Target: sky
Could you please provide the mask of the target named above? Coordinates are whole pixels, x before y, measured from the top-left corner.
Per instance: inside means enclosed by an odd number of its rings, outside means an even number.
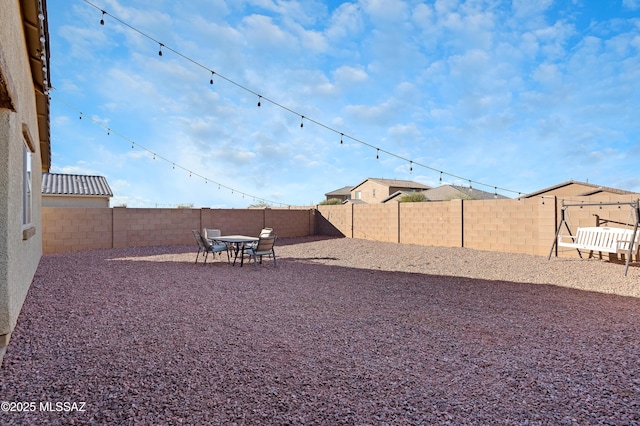
[[[571,179],[640,193],[640,0],[362,0],[349,2],[305,0],[47,0],[50,39],[52,173],[105,175],[114,193],[111,206],[240,208],[266,204],[274,207],[318,204],[325,193],[372,178],[411,180],[434,187],[444,184],[469,186],[515,198]]]

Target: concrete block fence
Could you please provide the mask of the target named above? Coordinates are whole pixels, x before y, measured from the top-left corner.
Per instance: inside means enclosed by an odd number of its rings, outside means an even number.
[[[194,244],[191,229],[218,228],[225,234],[258,235],[262,227],[273,227],[279,237],[303,237],[313,235],[337,236],[407,244],[452,247],[466,247],[475,249],[541,255],[549,255],[560,218],[562,200],[555,197],[497,200],[455,200],[439,202],[372,204],[319,205],[314,208],[274,209],[208,209],[71,208],[49,207],[43,209],[43,252],[49,253],[91,249],[157,245]],[[586,206],[569,209],[567,213],[573,233],[579,227],[600,225],[605,226],[632,227],[636,217],[628,206]],[[568,197],[563,200],[569,203],[630,202],[638,197],[634,196],[602,195],[591,197]],[[558,251],[560,256],[577,256],[576,250]]]
[[[225,234],[258,235],[263,227],[273,227],[279,237],[297,237],[313,235],[315,227],[315,215],[313,209],[167,209],[145,208],[70,208],[48,207],[42,209],[43,225],[43,252],[50,253],[105,248],[117,248],[135,246],[195,244],[191,230],[201,230],[205,227],[219,229]]]

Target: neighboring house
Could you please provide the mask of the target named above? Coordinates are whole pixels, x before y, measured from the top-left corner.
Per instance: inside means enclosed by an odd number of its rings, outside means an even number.
[[[41,173],[50,170],[49,98],[48,91],[50,85],[49,64],[49,38],[47,22],[46,0],[2,0],[0,4],[0,331],[0,361],[5,351],[42,254],[41,187]]]
[[[345,187],[329,192],[325,194],[326,200],[334,199],[338,199],[342,201],[345,201],[351,198],[351,190],[352,186],[345,186]]]
[[[61,207],[108,208],[110,199],[113,195],[105,177],[101,176],[94,176],[61,174],[43,173],[42,178],[42,207]]]
[[[427,201],[446,201],[455,199],[472,200],[506,199],[509,198],[496,192],[489,192],[467,186],[451,185],[443,185],[438,187],[423,191]]]
[[[547,196],[551,197],[555,196],[559,198],[577,196],[587,196],[608,195],[612,194],[621,195],[633,194],[633,192],[607,187],[600,186],[585,182],[571,180],[522,196],[521,198],[527,198]]]
[[[371,204],[376,203],[381,203],[393,194],[399,191],[403,191],[407,193],[422,191],[430,188],[429,186],[415,182],[406,180],[368,178],[359,184],[351,188],[351,199],[360,201]]]

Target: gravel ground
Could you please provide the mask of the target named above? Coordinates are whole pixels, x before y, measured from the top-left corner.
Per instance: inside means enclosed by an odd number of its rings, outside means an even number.
[[[252,266],[233,267],[220,260],[194,266],[195,249],[185,246],[100,250],[43,256],[0,371],[0,400],[13,403],[2,407],[25,412],[0,412],[0,424],[153,424],[406,425],[410,424],[547,425],[577,424],[640,425],[640,269],[635,263],[624,278],[622,265],[592,260],[572,260],[478,251],[316,237],[277,241],[278,269],[268,260],[257,273]]]

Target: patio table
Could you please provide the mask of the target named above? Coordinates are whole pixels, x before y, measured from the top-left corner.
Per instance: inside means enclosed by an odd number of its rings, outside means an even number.
[[[245,245],[257,242],[259,239],[258,237],[254,237],[242,235],[230,235],[226,236],[215,237],[216,241],[228,243],[233,245],[234,249],[234,260],[233,265],[235,266],[238,254],[240,250],[244,249]],[[240,266],[243,266],[243,262],[244,256],[241,256],[241,261]]]

